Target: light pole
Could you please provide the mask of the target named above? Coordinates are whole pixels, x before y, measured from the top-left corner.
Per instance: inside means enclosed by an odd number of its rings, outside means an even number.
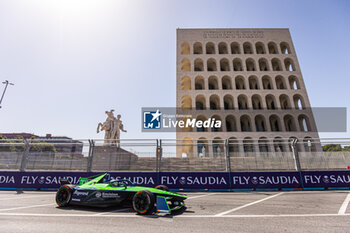
[[[5,84],[5,88],[1,97],[0,102],[0,107],[1,109],[1,104],[4,96],[7,88],[9,84],[10,85],[14,85],[15,84],[11,83],[7,80],[4,80],[6,81],[1,83]]]

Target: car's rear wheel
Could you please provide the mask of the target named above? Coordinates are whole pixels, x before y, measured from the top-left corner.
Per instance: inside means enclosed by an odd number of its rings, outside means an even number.
[[[167,186],[163,185],[159,185],[154,188],[162,190],[166,191],[169,191],[169,188]]]
[[[133,209],[138,213],[143,215],[146,214],[152,214],[155,208],[155,198],[153,194],[149,191],[147,190],[143,190],[138,192],[134,195],[132,205],[133,203]]]
[[[65,185],[60,187],[56,194],[56,202],[58,206],[63,207],[68,206],[71,200],[74,186],[70,185]]]

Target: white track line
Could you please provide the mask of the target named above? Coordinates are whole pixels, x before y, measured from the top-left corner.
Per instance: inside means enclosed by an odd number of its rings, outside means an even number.
[[[129,210],[131,209],[129,208],[122,208],[124,209],[119,209],[105,212],[101,212],[96,214],[94,214],[94,216],[98,216],[111,213],[115,213],[124,211]]]
[[[282,214],[280,215],[225,215],[221,216],[211,215],[181,215],[173,216],[173,218],[269,218],[290,217],[337,217],[350,216],[350,214],[341,214],[343,215],[335,214]],[[133,214],[135,213],[126,215],[126,214],[110,215],[106,215],[84,214],[49,214],[29,213],[0,213],[0,216],[20,216],[43,217],[95,217],[118,218],[141,218],[145,216]]]
[[[50,203],[50,204],[34,205],[28,206],[16,207],[4,209],[0,209],[0,211],[7,211],[14,210],[23,209],[30,208],[39,207],[53,205],[57,204],[55,203]]]
[[[350,201],[350,194],[349,192],[345,199],[340,208],[338,212],[339,215],[345,214],[347,207]]]
[[[216,216],[222,216],[229,213],[236,211],[249,206],[259,203],[264,201],[278,196],[284,193],[282,192],[277,194],[258,200],[244,205],[243,205],[232,209],[215,215]]]
[[[197,196],[188,197],[186,200],[191,199],[199,198],[208,196],[215,195],[215,193],[212,193],[208,194]]]
[[[0,201],[6,200],[21,199],[28,198],[43,197],[54,196],[52,195],[36,195],[34,196],[21,196],[6,198],[1,198]]]

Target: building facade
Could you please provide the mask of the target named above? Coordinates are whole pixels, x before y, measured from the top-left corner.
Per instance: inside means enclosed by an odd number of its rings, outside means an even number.
[[[297,148],[301,151],[311,151],[318,150],[317,144],[318,134],[313,114],[289,29],[177,29],[177,51],[176,100],[178,109],[191,110],[192,118],[204,120],[210,118],[214,118],[222,121],[222,127],[218,129],[188,128],[177,131],[177,139],[187,143],[214,144],[218,141],[228,139],[234,146],[230,147],[231,152],[286,152],[291,151],[287,143],[292,137],[303,143]],[[222,150],[219,146],[198,146],[188,147],[184,146],[176,154],[185,154],[189,156],[200,156],[203,151],[210,155]]]

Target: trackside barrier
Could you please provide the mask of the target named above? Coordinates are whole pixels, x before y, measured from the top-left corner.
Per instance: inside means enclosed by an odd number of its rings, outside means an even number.
[[[172,189],[204,189],[221,190],[260,189],[301,189],[303,182],[304,188],[350,188],[350,171],[302,171],[301,173],[294,171],[290,172],[110,172],[112,178],[124,178],[129,179],[136,184],[142,186],[153,187],[160,184],[165,185]],[[75,184],[79,182],[80,177],[86,177],[101,173],[91,172],[64,172],[42,171],[30,171],[26,172],[14,171],[0,171],[0,188],[4,188],[21,189],[25,188],[34,189],[57,189],[59,186],[59,178],[66,178]]]

